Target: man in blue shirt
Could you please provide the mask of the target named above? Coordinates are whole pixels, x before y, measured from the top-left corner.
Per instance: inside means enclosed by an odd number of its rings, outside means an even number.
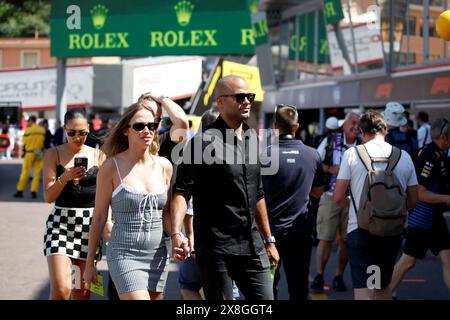
[[[269,221],[272,232],[277,240],[276,246],[286,274],[290,300],[306,300],[308,295],[308,280],[312,243],[312,234],[314,219],[309,210],[309,204],[310,196],[319,199],[324,190],[324,179],[320,156],[316,150],[303,144],[300,140],[295,140],[295,132],[299,129],[297,109],[293,106],[287,105],[278,105],[276,110],[274,127],[279,130],[279,144],[270,146],[267,150],[267,155],[279,154],[279,158],[272,161],[279,161],[279,169],[277,173],[272,175],[263,175],[263,185],[269,217]],[[277,288],[280,277],[279,270],[280,263],[275,271],[274,284],[274,298],[277,298]]]
[[[429,248],[435,256],[439,254],[442,262],[444,281],[450,292],[450,237],[447,224],[443,214],[450,206],[450,188],[449,183],[450,167],[447,152],[450,147],[450,122],[446,119],[442,118],[436,120],[432,125],[430,130],[432,142],[424,147],[419,153],[416,163],[416,170],[419,186],[419,201],[415,208],[410,211],[408,219],[408,231],[405,244],[404,253],[396,264],[390,285],[392,291],[396,288],[405,274],[415,266],[417,259],[423,259]]]

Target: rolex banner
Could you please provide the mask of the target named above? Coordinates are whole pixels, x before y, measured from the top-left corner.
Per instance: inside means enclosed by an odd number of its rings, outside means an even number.
[[[60,0],[52,2],[51,25],[51,56],[66,57],[97,56],[143,56],[174,55],[223,55],[230,54],[249,55],[254,54],[254,32],[252,28],[249,4],[248,0],[231,0],[221,1],[199,0],[134,0],[130,1],[116,0],[87,0],[81,1]]]

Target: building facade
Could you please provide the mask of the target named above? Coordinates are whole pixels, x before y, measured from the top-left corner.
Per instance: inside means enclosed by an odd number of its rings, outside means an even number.
[[[267,41],[256,47],[263,85],[266,92],[262,108],[267,121],[271,119],[274,103],[292,104],[303,110],[306,122],[317,121],[319,130],[323,129],[324,120],[330,115],[343,115],[344,111],[350,109],[382,108],[389,101],[398,101],[410,109],[413,115],[417,109],[428,111],[431,116],[450,112],[450,43],[439,38],[434,24],[440,13],[450,8],[450,0],[288,0],[284,1],[262,0],[258,3],[259,14],[264,13],[267,23]]]

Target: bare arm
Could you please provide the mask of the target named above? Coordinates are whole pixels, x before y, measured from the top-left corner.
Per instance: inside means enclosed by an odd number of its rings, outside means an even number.
[[[193,222],[193,215],[187,214],[186,213],[184,220],[184,229],[185,227],[186,236],[188,239],[190,248],[192,253],[194,253],[194,241]]]
[[[67,183],[68,182],[76,178],[80,178],[84,176],[85,170],[80,167],[67,169],[60,177],[57,181],[57,173],[56,169],[57,165],[57,156],[56,149],[49,149],[45,154],[43,162],[44,163],[43,176],[43,180],[44,198],[47,203],[51,203],[55,201],[61,193]]]
[[[187,248],[183,248],[183,241],[184,239],[181,233],[183,223],[187,209],[187,200],[181,192],[175,192],[172,200],[171,215],[172,231],[171,235],[172,245],[172,251],[173,257],[176,261],[183,260],[189,256],[189,250],[184,250]]]
[[[332,198],[334,203],[342,207],[347,207],[348,203],[346,195],[348,186],[349,186],[350,180],[338,179],[337,179],[335,188],[333,194],[333,198]]]
[[[97,178],[95,203],[95,207],[90,228],[89,237],[88,254],[86,264],[86,269],[84,274],[84,278],[89,287],[90,282],[97,282],[94,262],[96,253],[102,233],[104,229],[108,216],[108,211],[111,201],[113,189],[114,166],[111,159],[109,159],[100,167]]]
[[[170,184],[173,172],[173,167],[169,160],[165,159],[167,158],[160,157],[161,161],[163,161],[164,170],[165,174],[165,181],[167,192],[167,200],[163,210],[163,226],[164,230],[167,234],[171,235],[172,231],[171,224],[170,207],[171,209],[170,192]]]
[[[417,185],[413,185],[415,186],[408,186],[406,191],[407,195],[407,209],[409,210],[414,209],[418,201],[419,197],[418,191],[419,189]]]
[[[418,200],[419,200],[426,203],[434,204],[438,204],[445,203],[448,207],[450,204],[450,195],[437,194],[427,190],[425,186],[419,184],[418,187]]]
[[[188,121],[185,113],[183,109],[179,105],[169,98],[165,98],[160,101],[161,94],[156,92],[152,92],[148,94],[152,99],[160,103],[162,108],[166,111],[172,123],[170,130],[170,135],[172,142],[179,143],[185,140],[187,136],[188,125]]]
[[[263,197],[262,199],[258,200],[256,204],[256,208],[255,221],[263,239],[265,239],[271,236],[271,232],[270,227],[267,210],[265,200]],[[277,266],[279,261],[279,256],[275,244],[271,243],[266,244],[266,251],[269,259],[275,263],[275,266]]]

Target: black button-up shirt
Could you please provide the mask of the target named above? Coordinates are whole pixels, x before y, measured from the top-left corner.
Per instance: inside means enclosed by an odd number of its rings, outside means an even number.
[[[258,138],[256,132],[250,129],[247,124],[243,123],[243,140],[239,140],[220,115],[204,132],[191,139],[184,150],[183,161],[178,167],[174,190],[181,193],[188,199],[193,196],[195,248],[198,254],[213,252],[219,254],[246,255],[261,254],[264,250],[264,246],[255,222],[256,202],[264,197],[260,172],[260,162],[258,156]]]

